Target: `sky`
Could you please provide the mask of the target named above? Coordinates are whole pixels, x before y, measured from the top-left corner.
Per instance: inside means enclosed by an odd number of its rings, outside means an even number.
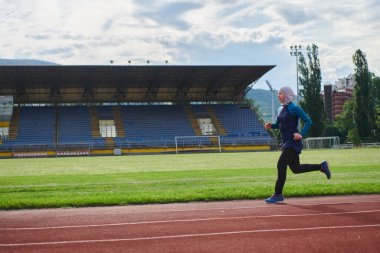
[[[65,65],[146,65],[148,60],[150,65],[277,65],[251,87],[267,89],[266,79],[278,90],[281,86],[289,86],[296,90],[297,82],[296,57],[290,55],[290,45],[301,45],[302,52],[306,57],[306,46],[314,44],[318,46],[322,75],[322,83],[333,83],[339,78],[343,78],[354,72],[352,57],[357,49],[362,50],[366,55],[370,71],[380,77],[380,0],[283,0],[182,0],[40,0],[0,0],[0,59],[37,59]]]

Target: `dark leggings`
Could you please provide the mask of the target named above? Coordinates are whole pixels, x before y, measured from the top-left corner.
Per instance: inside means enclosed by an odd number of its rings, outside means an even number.
[[[286,179],[287,170],[287,166],[289,166],[293,173],[297,174],[299,173],[303,173],[312,171],[316,171],[321,169],[321,165],[319,164],[300,164],[299,158],[299,154],[295,152],[293,148],[288,148],[283,150],[277,164],[278,175],[275,187],[275,193],[278,194],[282,194],[283,189]]]

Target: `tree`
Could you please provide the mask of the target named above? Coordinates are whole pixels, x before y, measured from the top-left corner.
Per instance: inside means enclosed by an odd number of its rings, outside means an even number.
[[[380,77],[375,76],[375,74],[371,73],[370,72],[371,80],[371,85],[372,89],[370,93],[370,95],[371,93],[375,104],[375,106],[380,106]]]
[[[376,130],[374,134],[375,140],[376,142],[380,141],[380,77],[378,77],[373,74],[372,75],[372,89],[371,93],[374,101],[375,107],[375,126]]]
[[[310,129],[309,134],[311,136],[321,136],[324,130],[326,121],[326,114],[324,108],[324,103],[321,96],[321,74],[320,63],[318,57],[318,47],[314,44],[307,47],[308,64],[301,53],[299,60],[298,66],[300,73],[299,79],[301,88],[300,93],[303,99],[300,103],[301,106],[310,117],[313,123]]]
[[[380,106],[377,106],[376,109],[376,122],[377,128],[379,131],[380,127]]]
[[[371,85],[370,80],[370,75],[368,70],[368,66],[365,54],[359,49],[353,54],[353,62],[355,66],[355,89],[354,96],[353,115],[355,127],[359,136],[361,141],[366,141],[371,134],[371,132],[374,128],[375,117],[374,100],[370,96]]]
[[[346,101],[343,107],[343,111],[336,118],[334,122],[334,127],[337,128],[342,142],[347,141],[345,140],[355,143],[353,144],[357,144],[359,143],[358,139],[357,132],[355,129],[355,126],[353,118],[353,110],[354,102],[352,99]]]

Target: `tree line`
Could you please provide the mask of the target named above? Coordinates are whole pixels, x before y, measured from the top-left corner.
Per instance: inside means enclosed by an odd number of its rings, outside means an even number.
[[[343,112],[332,122],[328,122],[323,99],[321,96],[321,70],[318,55],[318,47],[313,44],[307,47],[307,51],[306,58],[301,52],[297,65],[299,72],[300,95],[304,98],[300,102],[300,106],[308,113],[313,122],[308,135],[310,137],[316,137],[339,136],[342,142],[351,142],[355,144],[359,144],[363,142],[380,142],[380,78],[369,71],[366,56],[360,49],[356,50],[352,57],[354,68],[354,78],[355,82],[353,99],[346,101],[343,108]]]

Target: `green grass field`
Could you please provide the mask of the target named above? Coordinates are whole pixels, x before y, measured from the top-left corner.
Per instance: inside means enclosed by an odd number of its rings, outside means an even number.
[[[6,159],[0,160],[0,209],[9,209],[94,206],[181,202],[242,199],[262,199],[272,195],[276,178],[276,164],[280,152],[246,152],[242,153],[227,153],[150,155],[58,158]],[[285,197],[298,196],[313,196],[347,194],[363,194],[380,193],[380,149],[350,149],[348,150],[328,150],[304,151],[301,156],[301,163],[319,163],[323,160],[329,160],[332,171],[332,180],[327,180],[323,173],[314,172],[295,175],[289,170],[284,192]]]

